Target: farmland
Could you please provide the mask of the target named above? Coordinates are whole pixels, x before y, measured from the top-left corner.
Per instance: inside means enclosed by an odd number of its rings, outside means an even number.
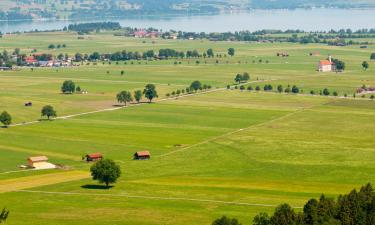
[[[147,61],[86,63],[70,68],[21,68],[16,71],[0,71],[0,111],[6,110],[13,116],[14,127],[0,129],[0,207],[6,206],[11,213],[6,224],[182,224],[209,224],[215,219],[224,215],[238,218],[242,224],[251,224],[253,216],[260,212],[272,212],[277,205],[287,202],[299,210],[308,199],[324,193],[333,197],[375,180],[374,166],[375,154],[373,133],[374,129],[375,102],[367,96],[351,97],[361,85],[375,86],[375,64],[368,59],[375,48],[372,44],[365,50],[356,45],[341,47],[318,44],[211,42],[207,40],[157,40],[117,37],[109,32],[87,35],[80,41],[75,33],[59,32],[55,33],[34,33],[5,36],[0,40],[2,50],[12,51],[16,48],[29,55],[36,48],[38,52],[73,55],[77,52],[90,54],[95,51],[107,53],[123,50],[144,52],[151,49],[157,52],[161,47],[185,51],[195,49],[202,53],[211,47],[218,54],[226,54],[228,48],[235,48],[236,54],[232,57],[197,59],[178,59],[181,63],[175,64],[176,59]],[[105,189],[89,177],[90,165],[82,161],[82,155],[99,151],[120,165],[123,173],[118,182],[111,189]],[[147,83],[155,84],[160,97],[152,103],[132,104],[128,107],[118,107],[115,97],[120,90],[142,90]],[[54,163],[66,166],[65,170],[23,171],[16,166],[26,164],[26,158],[32,155],[45,155]],[[346,62],[346,70],[341,73],[317,73],[316,66],[318,61],[326,58],[329,54]],[[233,87],[235,74],[244,72],[250,73],[249,83],[242,85],[255,87],[270,84],[275,88],[270,92],[227,89],[227,84]],[[166,97],[167,93],[188,87],[194,79],[210,85],[213,89],[182,96]],[[21,123],[40,120],[40,109],[47,104],[54,105],[60,119],[25,125]],[[73,80],[89,93],[65,95],[59,92],[64,80]],[[299,94],[276,93],[275,89],[279,85],[297,85],[303,92]],[[141,150],[149,150],[152,156],[150,161],[133,161],[133,153]],[[338,96],[309,95],[310,90],[318,92],[325,88],[338,92]],[[50,43],[66,44],[66,48],[51,50],[47,48]],[[366,71],[362,69],[361,62],[368,60],[371,67]],[[288,52],[289,57],[277,57],[276,52]],[[34,102],[32,107],[23,107],[26,101]],[[309,56],[309,52],[319,52],[320,56]],[[71,117],[63,117],[87,112],[94,112]]]

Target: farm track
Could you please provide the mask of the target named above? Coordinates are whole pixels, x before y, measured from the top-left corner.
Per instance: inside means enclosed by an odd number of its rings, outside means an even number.
[[[77,196],[84,196],[107,197],[121,197],[131,199],[140,199],[153,200],[176,201],[187,201],[191,202],[212,203],[230,205],[245,206],[268,207],[275,208],[277,205],[257,203],[238,202],[230,201],[213,200],[209,199],[193,198],[171,197],[149,196],[134,195],[120,194],[111,194],[89,193],[67,192],[57,192],[25,190],[17,190],[16,192],[30,193],[47,194],[54,195]],[[293,208],[301,209],[303,207],[297,206],[293,206]]]

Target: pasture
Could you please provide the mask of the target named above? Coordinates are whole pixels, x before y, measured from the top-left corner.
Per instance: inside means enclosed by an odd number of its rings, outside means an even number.
[[[201,59],[198,65],[195,59],[184,59],[176,66],[174,60],[127,62],[82,65],[74,68],[34,69],[25,68],[15,71],[0,71],[0,111],[8,110],[16,124],[40,119],[40,108],[48,103],[55,107],[59,117],[105,109],[116,109],[51,121],[0,129],[0,207],[6,206],[12,212],[6,224],[122,224],[173,225],[210,224],[214,219],[225,215],[238,218],[243,225],[251,224],[253,216],[262,211],[270,212],[279,204],[286,202],[300,209],[308,199],[324,193],[333,197],[366,183],[375,181],[374,129],[375,103],[368,98],[342,98],[343,93],[351,96],[361,85],[375,86],[375,64],[370,62],[370,70],[364,71],[361,67],[362,61],[367,60],[375,48],[361,49],[357,46],[337,47],[313,44],[306,45],[277,43],[257,43],[157,40],[116,37],[109,33],[94,34],[81,41],[72,33],[44,33],[7,36],[0,40],[1,48],[10,51],[17,47],[29,54],[34,47],[40,52],[49,52],[48,43],[66,43],[68,48],[55,50],[52,54],[69,53],[115,52],[119,50],[144,51],[150,49],[170,48],[181,50],[198,49],[201,53],[211,47],[216,53],[225,54],[229,46],[236,49],[236,56],[217,59]],[[82,155],[99,151],[120,165],[123,173],[118,182],[111,189],[104,189],[91,179],[88,172],[91,164],[82,162]],[[275,92],[227,90],[226,86],[234,83],[235,74],[249,71],[251,78],[247,86],[279,85],[298,85],[306,94],[280,94]],[[122,90],[142,90],[147,83],[155,83],[160,97],[153,103],[133,104],[129,107],[119,108],[115,99],[116,93]],[[29,155],[47,155],[52,163],[65,165],[67,170],[22,171],[16,167],[25,163]],[[330,54],[345,61],[348,67],[344,73],[319,73],[315,71],[317,62]],[[213,86],[212,90],[187,96],[167,98],[165,94],[187,87],[194,79]],[[73,80],[89,94],[64,95],[59,92],[63,80]],[[339,92],[339,97],[310,96],[308,91],[325,88]],[[150,161],[133,161],[133,153],[148,149],[152,155]],[[281,51],[287,51],[291,57],[282,58],[275,55]],[[35,104],[28,109],[22,104],[30,100]],[[322,56],[308,56],[309,52],[320,52]]]

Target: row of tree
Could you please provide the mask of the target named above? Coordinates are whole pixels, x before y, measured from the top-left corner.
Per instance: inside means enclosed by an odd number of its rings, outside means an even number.
[[[113,53],[104,53],[102,54],[98,52],[93,52],[92,54],[88,54],[76,53],[75,56],[75,61],[78,62],[87,60],[90,61],[106,60],[115,61],[139,60],[144,59],[153,59],[158,58],[158,59],[181,58],[188,58],[215,57],[214,51],[210,48],[205,52],[201,53],[196,50],[188,50],[185,52],[167,48],[168,49],[160,49],[157,53],[153,50],[149,50],[142,53],[137,51],[133,52],[124,50]],[[234,56],[235,52],[235,48],[228,48],[228,55]],[[223,56],[218,54],[216,56],[218,57]]]
[[[204,90],[208,90],[212,88],[212,86],[210,85],[200,83],[202,82],[197,80],[195,81],[193,81],[190,86],[185,88],[186,89],[179,89],[166,94],[167,97],[174,96],[178,96],[182,94],[182,95],[186,94],[190,94],[194,92],[197,92],[198,90],[202,91]]]
[[[149,103],[151,103],[153,99],[158,97],[158,94],[155,85],[151,84],[147,84],[144,89],[143,92],[140,90],[138,90],[134,91],[133,96],[132,93],[129,91],[123,91],[119,92],[116,96],[117,101],[120,103],[123,103],[126,107],[127,103],[134,101],[132,100],[134,100],[138,103],[140,103],[143,95],[147,100],[148,98]]]
[[[252,223],[254,225],[371,225],[375,224],[375,191],[371,184],[366,185],[361,187],[359,191],[354,189],[349,193],[344,195],[340,195],[337,199],[329,198],[322,194],[319,199],[310,199],[304,206],[302,212],[296,212],[290,205],[286,204],[279,205],[271,215],[263,212],[255,216]],[[221,218],[214,221],[211,225],[240,225],[240,223],[237,219],[224,216]]]

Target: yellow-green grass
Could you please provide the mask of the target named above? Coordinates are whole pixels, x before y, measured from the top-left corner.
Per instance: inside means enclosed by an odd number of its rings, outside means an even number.
[[[373,135],[375,102],[312,96],[231,90],[220,90],[213,92],[121,109],[74,117],[66,120],[46,121],[31,125],[0,129],[0,183],[15,182],[26,183],[30,189],[0,194],[1,204],[12,210],[8,223],[13,224],[200,224],[210,224],[213,219],[225,215],[239,218],[243,224],[251,224],[252,216],[261,211],[271,212],[276,205],[286,202],[300,208],[306,200],[324,193],[330,196],[336,196],[375,179],[373,162],[375,157]],[[368,58],[373,46],[365,50],[353,47],[333,47],[321,45],[265,44],[226,42],[156,40],[155,45],[149,40],[144,44],[141,39],[115,37],[110,34],[92,35],[92,39],[76,40],[76,35],[63,33],[54,36],[47,34],[26,34],[1,40],[9,50],[19,45],[41,45],[40,49],[47,48],[48,43],[68,43],[67,53],[101,51],[110,52],[122,49],[142,51],[151,48],[198,49],[202,51],[211,46],[216,52],[224,53],[228,47],[236,47],[237,56],[219,59],[219,65],[215,65],[215,59],[199,59],[201,63],[195,66],[195,59],[183,60],[181,65],[174,65],[174,60],[129,63],[88,65],[62,69],[22,69],[18,71],[0,72],[0,111],[7,110],[13,115],[15,122],[30,121],[39,118],[40,108],[46,104],[54,105],[61,116],[111,107],[116,104],[115,95],[118,91],[142,89],[146,83],[155,83],[162,99],[173,90],[186,88],[193,80],[200,80],[217,88],[232,84],[235,73],[250,72],[253,87],[266,83],[298,85],[306,94],[310,90],[320,90],[327,87],[332,91],[351,94],[362,84],[375,85],[374,70],[362,71],[360,63]],[[65,180],[65,171],[21,171],[17,166],[25,163],[29,155],[47,155],[51,162],[68,166],[73,173],[87,173],[91,164],[80,161],[84,154],[101,151],[106,158],[114,159],[121,167],[124,175],[110,190],[102,189],[92,179]],[[317,60],[330,54],[347,62],[347,71],[341,74],[315,72]],[[72,79],[90,94],[61,95],[59,91],[62,81]],[[132,161],[133,153],[140,150],[150,150],[153,158],[149,161]],[[277,51],[287,51],[291,56],[287,58],[275,57]],[[31,101],[36,104],[30,109],[23,106],[24,101]],[[308,52],[321,51],[321,56],[309,57]],[[56,181],[61,175],[61,183],[48,182],[50,176]],[[126,71],[124,76],[119,75],[121,70]],[[261,79],[274,79],[263,83]],[[38,180],[45,177],[45,182]]]

